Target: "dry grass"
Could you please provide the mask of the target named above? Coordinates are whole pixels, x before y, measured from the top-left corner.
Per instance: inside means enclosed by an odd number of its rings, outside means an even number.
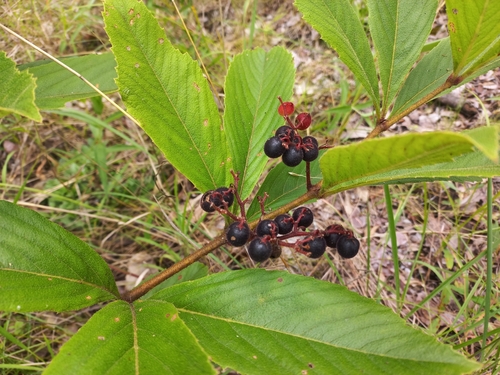
[[[113,127],[134,140],[135,144],[123,148],[123,140],[110,132],[63,112],[45,114],[41,124],[13,116],[0,119],[0,164],[9,157],[4,178],[0,183],[0,199],[19,199],[19,204],[37,210],[94,246],[111,266],[121,288],[129,287],[144,269],[168,266],[208,241],[223,229],[224,221],[214,216],[205,216],[198,207],[199,195],[189,181],[172,169],[139,128],[121,118],[109,121]],[[362,295],[376,299],[407,318],[410,323],[419,326],[472,356],[476,354],[480,342],[466,342],[482,334],[481,298],[484,294],[485,260],[481,260],[464,272],[459,271],[485,248],[485,184],[453,184],[445,182],[391,187],[394,209],[398,216],[397,233],[402,287],[407,287],[404,303],[399,311],[394,288],[394,274],[383,191],[381,187],[366,187],[344,192],[312,204],[318,229],[337,221],[351,228],[362,241],[362,252],[353,260],[343,260],[333,251],[317,262],[289,252],[284,253],[284,261],[270,261],[262,266],[271,269],[283,269],[344,285]],[[238,4],[199,1],[181,10],[216,87],[221,88],[230,58],[246,47],[284,45],[294,54],[297,69],[295,101],[314,115],[313,131],[338,143],[363,138],[369,130],[367,111],[362,105],[367,99],[354,78],[313,30],[303,22],[290,1],[280,3],[269,1],[259,2],[252,27],[252,5],[246,9]],[[3,23],[56,57],[110,49],[100,15],[100,2],[34,0],[9,2],[0,6]],[[72,314],[0,314],[0,324],[20,340],[21,345],[7,340],[1,346],[6,363],[38,364],[40,368],[97,308],[92,308]],[[492,72],[468,85],[463,95],[475,111],[460,113],[436,102],[421,108],[391,129],[390,133],[436,129],[462,130],[483,124],[485,117],[477,100],[468,91],[476,90],[490,114],[498,114],[498,101],[490,99],[498,94],[499,72]],[[204,260],[211,272],[253,267],[244,250],[220,248]],[[148,1],[175,44],[195,56],[172,6],[155,6]],[[17,63],[33,61],[41,57],[11,37],[2,35],[0,48]],[[104,166],[91,153],[92,138],[99,130],[109,155]],[[104,120],[114,115],[113,109],[105,107],[102,116],[95,113],[90,101],[72,103],[68,106]],[[499,282],[500,260],[497,240],[492,307],[499,313]],[[455,272],[459,276],[410,316],[406,315]],[[494,187],[494,212],[496,224],[499,219],[500,180],[496,179]],[[489,329],[500,329],[500,321],[494,316]],[[108,178],[108,192],[104,194],[103,168]],[[444,23],[440,17],[436,30]],[[346,104],[359,107],[343,109]]]

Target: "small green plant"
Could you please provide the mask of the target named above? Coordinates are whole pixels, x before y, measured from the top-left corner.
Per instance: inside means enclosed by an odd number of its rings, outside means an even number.
[[[281,246],[290,246],[312,260],[323,256],[326,247],[336,248],[341,257],[352,258],[363,249],[352,231],[332,222],[324,231],[306,230],[315,218],[304,203],[359,186],[441,180],[466,180],[500,175],[498,126],[484,127],[461,133],[438,132],[373,139],[423,103],[500,65],[500,26],[493,16],[500,14],[500,2],[447,0],[450,35],[420,58],[438,7],[437,0],[425,0],[416,8],[413,1],[368,1],[370,31],[377,56],[375,60],[361,21],[349,1],[297,0],[296,5],[310,24],[317,29],[364,86],[373,104],[375,125],[367,140],[343,146],[319,145],[315,138],[298,134],[311,125],[311,116],[304,111],[291,120],[295,107],[290,101],[295,73],[291,55],[282,47],[245,51],[233,59],[226,76],[224,110],[220,114],[209,80],[196,61],[175,49],[144,3],[132,0],[106,0],[103,15],[113,54],[68,59],[67,66],[88,68],[83,77],[97,74],[101,95],[119,90],[127,109],[126,115],[142,127],[170,162],[202,192],[201,208],[226,215],[229,226],[208,244],[121,296],[108,265],[93,249],[68,232],[34,212],[0,200],[0,309],[13,312],[66,311],[106,303],[63,347],[44,372],[48,374],[140,373],[215,374],[214,364],[248,374],[316,373],[321,374],[459,374],[478,370],[482,366],[418,330],[411,328],[388,308],[337,285],[283,272],[251,269],[208,275],[188,272],[195,262],[226,243],[236,246],[247,244],[250,257],[258,263],[280,255]],[[64,78],[68,72],[51,63],[26,68],[20,72],[2,52],[0,56],[0,71],[4,71],[0,108],[41,122],[40,110],[56,108],[68,100],[93,96],[95,92],[78,81]],[[271,158],[282,158],[255,189]],[[186,277],[176,284],[168,278],[177,273]],[[63,84],[53,88],[53,72]],[[490,312],[489,302],[485,302],[486,322]],[[399,297],[399,280],[396,276],[396,290]],[[285,241],[300,236],[294,244]],[[276,111],[276,97],[282,100]]]

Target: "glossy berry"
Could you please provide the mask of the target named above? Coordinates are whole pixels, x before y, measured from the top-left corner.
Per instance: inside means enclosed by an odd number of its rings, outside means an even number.
[[[273,220],[265,219],[267,220],[263,220],[257,225],[256,230],[256,234],[261,237],[267,235],[271,237],[276,237],[278,233],[278,226]]]
[[[295,120],[295,124],[296,128],[300,130],[304,130],[308,128],[311,124],[312,121],[311,116],[309,113],[302,113],[298,114]]]
[[[257,237],[251,241],[248,247],[248,253],[251,259],[256,262],[262,262],[270,258],[273,250],[272,247],[271,242],[265,238]]]
[[[290,167],[294,167],[300,164],[303,159],[304,155],[304,153],[302,149],[296,144],[295,143],[291,143],[288,148],[284,153],[282,157],[282,160],[285,165]]]
[[[287,234],[291,232],[293,228],[293,219],[290,215],[286,214],[282,214],[277,216],[274,220],[276,223],[278,227],[278,233],[281,234]]]
[[[308,136],[303,138],[303,143],[304,155],[303,160],[307,162],[311,162],[318,158],[319,153],[319,150],[317,142],[315,138],[313,137]]]
[[[250,236],[250,230],[247,223],[243,221],[239,222],[235,222],[230,225],[226,233],[226,239],[228,243],[236,247],[243,246],[248,240]]]
[[[217,189],[211,195],[211,200],[214,206],[221,208],[226,208],[225,203],[228,207],[233,204],[234,200],[234,194],[232,190],[226,187],[221,187]]]
[[[322,237],[309,237],[302,243],[301,248],[304,251],[308,252],[310,258],[316,259],[320,257],[325,253],[326,247],[326,242],[324,238]]]
[[[341,235],[337,241],[337,251],[341,257],[348,259],[352,258],[358,254],[360,244],[359,241],[355,238],[351,236],[347,235]]]
[[[346,233],[344,227],[338,224],[334,224],[327,227],[324,232],[324,236],[327,246],[332,248],[336,248],[338,239],[343,235]]]
[[[278,128],[275,133],[275,136],[280,138],[283,141],[291,142],[292,139],[296,136],[296,132],[295,131],[292,127],[285,125]]]
[[[312,143],[316,145],[317,146],[319,145],[317,139],[315,137],[309,136],[307,136],[303,138],[303,144],[307,144]]]
[[[283,103],[279,105],[278,110],[279,115],[282,116],[287,116],[291,115],[294,111],[294,104],[291,102],[283,102]]]
[[[208,190],[210,191],[205,192],[202,197],[200,203],[201,208],[206,212],[214,212],[215,210],[211,200],[211,196],[213,192],[213,190]]]
[[[273,136],[266,141],[264,147],[264,151],[266,155],[270,158],[277,158],[283,155],[283,154],[286,150],[287,149],[283,146],[282,141],[279,137],[275,136]]]
[[[313,222],[314,219],[312,211],[308,208],[306,207],[300,207],[296,209],[295,210],[292,216],[295,222],[298,222],[298,227],[308,228]]]

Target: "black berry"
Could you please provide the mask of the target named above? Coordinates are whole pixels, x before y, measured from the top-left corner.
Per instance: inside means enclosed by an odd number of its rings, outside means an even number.
[[[256,262],[262,262],[270,258],[273,250],[272,247],[271,242],[265,238],[257,237],[251,241],[248,247],[248,253],[251,259]]]
[[[342,235],[337,241],[337,250],[340,256],[347,259],[352,258],[358,254],[360,244],[358,240],[352,236],[346,235]]]
[[[278,227],[278,233],[281,234],[287,234],[291,232],[293,228],[293,219],[290,215],[286,214],[282,214],[277,216],[274,220],[276,223]]]
[[[221,208],[225,208],[225,204],[227,204],[227,208],[233,204],[234,200],[234,194],[232,190],[226,187],[222,187],[217,189],[213,192],[211,196],[211,200],[214,205],[215,206]]]
[[[283,141],[291,141],[294,137],[296,134],[293,128],[285,125],[278,128],[275,133],[275,136],[280,138]]]
[[[336,248],[338,239],[341,235],[345,234],[345,230],[341,225],[335,224],[327,227],[324,232],[324,236],[327,246],[332,248]]]
[[[291,143],[288,148],[284,153],[282,157],[282,160],[284,164],[290,167],[294,167],[300,164],[303,159],[304,155],[304,153],[302,149],[296,144],[295,143]]]
[[[303,138],[303,143],[304,155],[303,160],[307,162],[311,162],[318,158],[319,152],[319,150],[317,140],[313,137],[308,136]]]
[[[326,247],[326,242],[324,238],[322,237],[309,237],[303,244],[302,242],[301,249],[304,251],[309,252],[309,257],[315,259],[319,258],[320,257],[325,253]]]
[[[210,191],[205,192],[202,197],[200,203],[201,208],[205,211],[207,212],[211,212],[215,211],[215,209],[212,203],[211,196],[213,192],[213,190],[208,190]]]
[[[303,138],[303,143],[306,144],[310,142],[316,145],[317,147],[319,144],[316,138],[311,136],[307,136]]]
[[[283,155],[283,154],[286,150],[287,149],[283,146],[282,141],[279,137],[275,136],[270,138],[265,142],[264,149],[265,154],[270,158],[277,158]]]
[[[239,222],[235,222],[230,225],[226,233],[226,239],[228,243],[236,247],[243,246],[248,240],[250,236],[250,230],[247,223],[243,221]]]
[[[278,226],[273,220],[265,219],[267,220],[263,220],[257,225],[256,230],[256,234],[261,237],[267,235],[271,236],[272,237],[276,237],[278,233]]]
[[[293,212],[293,216],[292,216],[295,222],[297,222],[298,227],[302,227],[306,228],[310,226],[313,222],[314,219],[312,211],[308,208],[306,207],[299,207]]]

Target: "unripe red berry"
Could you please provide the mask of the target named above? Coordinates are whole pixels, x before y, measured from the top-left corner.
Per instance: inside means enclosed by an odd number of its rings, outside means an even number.
[[[291,102],[284,102],[278,106],[278,114],[279,112],[280,116],[287,116],[291,115],[294,111],[294,104]]]
[[[300,130],[304,130],[308,128],[311,124],[312,120],[311,115],[308,113],[299,113],[296,118],[295,121],[295,126]]]

